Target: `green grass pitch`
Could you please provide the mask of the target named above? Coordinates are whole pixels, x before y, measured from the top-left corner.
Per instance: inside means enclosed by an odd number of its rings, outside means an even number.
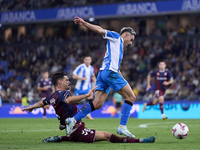
[[[157,132],[156,142],[152,144],[135,143],[121,143],[117,144],[108,142],[96,142],[92,144],[70,142],[52,143],[42,143],[42,140],[46,137],[57,135],[65,136],[65,131],[60,131],[58,128],[58,119],[0,119],[0,150],[14,149],[25,150],[57,150],[61,149],[70,150],[78,149],[83,150],[139,150],[200,150],[200,120],[198,119],[194,120],[190,119],[165,120],[149,119],[137,119],[129,118],[128,125],[129,130],[138,138],[150,136],[155,135],[155,132]],[[93,128],[97,130],[106,131],[115,134],[119,123],[119,119],[96,119],[92,121],[84,119],[83,120],[86,124],[86,128]],[[179,122],[184,123],[188,126],[189,130],[189,134],[187,138],[182,140],[176,139],[172,136],[172,126]]]

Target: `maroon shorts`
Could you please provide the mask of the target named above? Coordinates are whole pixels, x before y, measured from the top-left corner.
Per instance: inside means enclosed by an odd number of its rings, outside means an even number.
[[[155,90],[155,94],[156,98],[159,98],[160,96],[164,96],[165,92],[166,91],[159,90]]]
[[[86,128],[85,125],[85,123],[83,122],[79,122],[81,123],[76,124],[74,128],[73,127],[74,132],[73,130],[72,133],[70,137],[70,141],[78,142],[93,143],[95,139],[95,130]]]

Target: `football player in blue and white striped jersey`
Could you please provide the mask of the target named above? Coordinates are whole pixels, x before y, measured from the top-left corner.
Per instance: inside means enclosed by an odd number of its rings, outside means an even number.
[[[129,84],[123,77],[119,69],[122,61],[123,56],[124,48],[132,44],[133,40],[135,39],[136,33],[131,27],[123,27],[119,33],[112,31],[106,30],[99,26],[91,24],[85,21],[79,17],[75,17],[74,22],[87,28],[103,36],[103,38],[107,40],[106,51],[100,70],[98,74],[96,83],[97,87],[95,93],[95,99],[94,101],[83,106],[81,110],[72,118],[66,118],[67,131],[66,129],[67,134],[70,134],[75,123],[84,117],[89,113],[97,109],[100,109],[107,98],[111,87],[116,92],[117,92],[125,98],[125,101],[122,107],[120,124],[117,130],[118,134],[121,134],[131,138],[135,138],[135,136],[129,132],[126,125],[129,117],[132,106],[136,98]]]

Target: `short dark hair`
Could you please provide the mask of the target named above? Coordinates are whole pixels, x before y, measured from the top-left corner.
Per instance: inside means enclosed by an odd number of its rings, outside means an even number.
[[[93,58],[89,55],[85,55],[84,57],[83,55],[83,59],[85,59],[87,57]]]
[[[43,73],[48,72],[48,69],[42,69],[41,72]]]
[[[66,77],[67,75],[65,72],[61,71],[62,72],[57,72],[52,75],[52,82],[55,87],[57,85],[57,81],[60,79],[63,79],[65,75]]]
[[[157,63],[158,66],[161,62],[164,62],[165,64],[167,63],[163,60],[159,60]]]
[[[136,35],[136,32],[130,27],[124,27],[120,30],[120,34],[121,36],[124,32],[128,32],[133,35]]]

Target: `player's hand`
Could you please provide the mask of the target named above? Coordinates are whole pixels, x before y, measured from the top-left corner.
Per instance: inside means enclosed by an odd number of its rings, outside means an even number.
[[[74,22],[76,23],[74,24],[84,25],[85,21],[81,18],[79,17],[75,17]]]
[[[147,85],[146,91],[148,91],[151,87],[151,85]]]
[[[84,77],[80,80],[85,80],[83,81],[87,80],[87,77]]]
[[[92,96],[95,91],[95,89],[98,87],[97,86],[93,87],[87,94],[87,98],[88,97]]]
[[[166,86],[170,84],[166,81],[164,81],[163,84],[164,85]]]
[[[22,111],[31,112],[32,112],[33,108],[28,107],[23,109],[22,110]]]

